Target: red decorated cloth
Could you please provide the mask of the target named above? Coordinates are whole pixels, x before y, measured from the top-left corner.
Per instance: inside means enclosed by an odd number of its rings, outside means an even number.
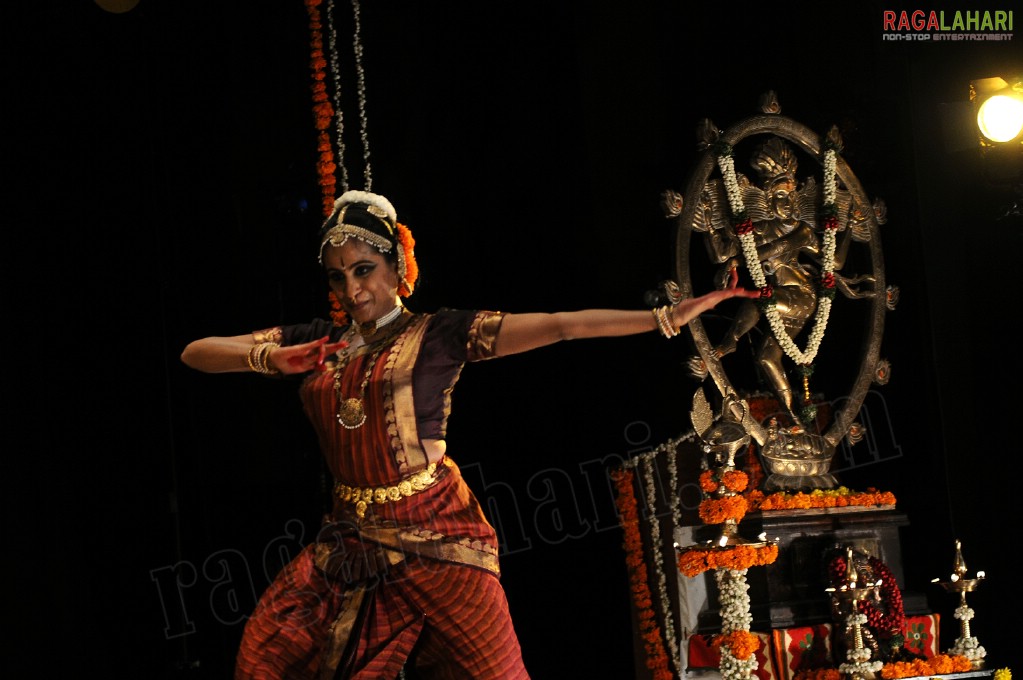
[[[908,616],[903,631],[905,640],[904,648],[914,654],[921,655],[928,659],[934,657],[940,648],[939,638],[940,626],[940,614],[934,613],[928,615]]]
[[[712,647],[711,642],[714,636],[706,634],[695,634],[689,638],[688,651],[688,660],[687,664],[689,669],[718,668],[720,664],[720,653]],[[775,661],[773,657],[770,633],[751,631],[759,640],[760,644],[754,655],[759,666],[754,673],[760,680],[779,680]]]
[[[779,680],[792,680],[798,671],[829,667],[833,665],[831,645],[832,624],[818,624],[818,625],[776,629],[772,633],[775,652],[778,660]]]

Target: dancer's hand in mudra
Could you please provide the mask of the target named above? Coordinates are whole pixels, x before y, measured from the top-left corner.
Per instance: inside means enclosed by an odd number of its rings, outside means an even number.
[[[346,341],[340,341],[333,343],[328,342],[330,336],[325,336],[315,341],[291,346],[282,347],[273,351],[272,360],[282,373],[291,374],[307,372],[312,370],[321,371],[325,370],[325,361],[330,356],[347,345]]]
[[[713,308],[725,300],[735,297],[739,297],[752,299],[760,297],[760,291],[746,289],[738,286],[738,274],[736,268],[732,268],[729,274],[728,284],[726,288],[714,290],[698,297],[684,299],[676,305],[671,308],[671,316],[677,327],[681,327],[685,325],[692,319]]]

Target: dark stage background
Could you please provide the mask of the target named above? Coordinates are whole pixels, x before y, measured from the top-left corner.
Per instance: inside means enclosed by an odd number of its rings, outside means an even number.
[[[305,320],[326,311],[326,290],[316,264],[314,236],[320,219],[305,7],[300,0],[272,2],[143,0],[128,14],[110,14],[84,1],[7,3],[3,10],[5,310],[7,532],[12,636],[2,666],[16,677],[228,678],[245,616],[282,561],[309,539],[325,506],[323,472],[292,383],[245,375],[204,375],[186,370],[177,357],[188,340]],[[1008,557],[1018,539],[1018,315],[1020,234],[1018,165],[995,164],[945,123],[966,102],[969,79],[1021,71],[1018,41],[926,44],[882,41],[881,10],[916,9],[874,3],[768,3],[408,2],[364,1],[362,17],[373,189],[389,196],[415,235],[423,280],[408,306],[550,311],[593,307],[643,308],[643,293],[674,273],[673,226],[660,212],[660,191],[682,190],[697,156],[694,127],[705,116],[723,128],[755,112],[759,94],[775,89],[785,114],[818,131],[840,125],[849,162],[869,195],[886,200],[890,218],[882,230],[887,280],[902,289],[899,307],[887,316],[882,355],[892,361],[893,379],[873,397],[876,460],[848,464],[837,476],[850,487],[893,490],[912,525],[903,533],[906,589],[924,593],[943,618],[944,648],[958,635],[953,598],[928,581],[949,574],[957,537],[970,569],[986,569],[989,579],[969,599],[977,614],[972,627],[995,665],[1020,664],[1015,638],[1017,566]],[[635,665],[627,574],[612,497],[604,475],[608,466],[688,430],[694,384],[682,366],[691,349],[685,336],[670,343],[651,335],[570,343],[467,368],[455,393],[448,448],[491,509],[505,542],[504,581],[532,677],[632,678]],[[347,163],[358,188],[362,175],[355,109],[348,107]],[[855,362],[861,338],[835,332],[823,351]],[[351,5],[337,2],[342,58],[350,69]]]

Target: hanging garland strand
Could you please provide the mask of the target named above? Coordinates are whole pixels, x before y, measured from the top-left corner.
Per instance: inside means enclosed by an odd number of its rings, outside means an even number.
[[[661,444],[650,451],[641,454],[623,463],[623,470],[618,473],[619,477],[612,473],[612,478],[619,482],[622,474],[638,475],[641,464],[645,471],[645,482],[646,500],[649,508],[655,508],[657,501],[654,466],[659,456],[666,456],[666,463],[669,475],[669,501],[672,517],[672,526],[682,526],[681,501],[678,491],[677,448],[684,442],[691,441],[695,436],[695,432],[691,430],[682,435]],[[664,641],[668,649],[677,650],[678,644],[674,624],[674,615],[668,593],[666,575],[660,560],[655,558],[653,562],[657,587],[657,600],[664,625]],[[626,545],[642,550],[642,540],[636,527],[634,536],[632,527],[626,527],[626,515],[622,508],[636,503],[635,498],[630,501],[622,494],[634,494],[631,484],[626,488],[619,488],[618,500],[622,525],[627,535]],[[641,620],[654,620],[652,593],[648,599],[640,598],[637,590],[633,587],[633,599]],[[648,516],[652,545],[660,545],[659,513],[651,510]],[[679,658],[672,654],[671,661],[676,673],[680,677]],[[628,556],[627,563],[633,564],[638,557]],[[643,559],[640,553],[638,559]]]
[[[336,184],[335,175],[336,166],[333,153],[333,147],[328,130],[334,113],[327,91],[325,79],[326,61],[323,50],[322,27],[320,11],[321,0],[305,0],[310,26],[310,66],[312,73],[312,93],[314,124],[317,131],[317,144],[318,160],[317,165],[318,181],[321,191],[323,215],[328,216],[333,209]]]
[[[372,191],[372,180],[368,139],[368,121],[366,111],[366,95],[365,74],[363,66],[363,47],[361,39],[361,8],[358,0],[352,0],[354,21],[353,38],[354,63],[356,72],[360,133],[364,165],[364,190]],[[340,75],[341,69],[337,35],[334,18],[334,0],[327,0],[327,15],[330,26],[329,40],[330,64],[332,74],[334,107],[336,111],[335,128],[342,181],[342,190],[347,191],[349,187],[348,173],[344,161],[346,150],[344,139],[344,127],[341,79]]]
[[[349,177],[344,161],[345,152],[343,107],[341,101],[340,57],[338,51],[334,15],[334,0],[327,0],[329,68],[324,48],[323,25],[320,8],[324,0],[305,0],[310,26],[310,60],[314,124],[317,131],[318,181],[321,191],[323,214],[327,217],[332,211],[338,183],[335,176],[340,166],[341,192],[349,190]],[[371,191],[372,183],[369,155],[365,78],[362,62],[363,54],[359,0],[352,0],[355,23],[353,42],[358,89],[358,100],[360,123],[360,137],[363,149],[365,190]],[[330,131],[333,120],[338,151],[336,157]],[[331,73],[333,96],[328,92],[327,70]]]
[[[655,483],[658,477],[655,467],[656,460],[653,456],[644,458],[642,472],[638,477],[643,483],[648,510],[648,520],[650,532],[650,541],[656,553],[657,547],[662,545],[659,514],[656,510],[657,495]],[[674,617],[667,596],[667,578],[663,567],[662,560],[655,557],[652,561],[660,602],[664,631],[664,636],[668,649],[678,649],[674,626]],[[670,658],[677,674],[681,674],[678,656],[673,654]],[[672,454],[668,458],[675,458]]]
[[[361,41],[361,14],[359,0],[352,0],[354,23],[353,45],[357,78],[360,125],[360,134],[363,150],[365,191],[371,191],[372,181],[368,140],[368,127],[366,111],[366,98],[365,75],[362,62],[363,48]]]
[[[646,655],[645,665],[651,672],[654,680],[671,680],[675,677],[669,666],[669,659],[653,608],[652,595],[649,585],[643,542],[641,535],[638,505],[634,490],[634,471],[623,467],[609,472],[616,489],[615,500],[624,534],[623,547],[625,551],[632,598],[637,610],[639,634],[643,641]]]
[[[338,157],[341,161],[340,166],[342,192],[348,191],[349,185],[347,169],[343,161],[345,154],[345,143],[343,135],[344,122],[341,95],[342,91],[340,73],[340,60],[337,45],[338,41],[334,13],[334,0],[328,0],[326,10],[329,33],[330,70],[332,74],[334,110],[336,114],[335,122]]]

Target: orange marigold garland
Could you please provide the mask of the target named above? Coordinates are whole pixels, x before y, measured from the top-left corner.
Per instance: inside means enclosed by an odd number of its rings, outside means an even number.
[[[699,517],[705,524],[720,524],[728,520],[733,520],[737,522],[744,517],[747,511],[747,501],[744,496],[738,494],[719,498],[706,499],[701,502],[699,508]]]
[[[897,662],[885,664],[882,668],[880,674],[886,680],[896,680],[902,678],[916,677],[920,676],[929,677],[960,672],[966,672],[972,670],[972,664],[965,656],[941,654],[937,654],[929,659],[916,659],[906,662]]]
[[[747,495],[749,502],[748,512],[790,509],[815,509],[845,507],[862,507],[893,506],[897,503],[895,495],[890,492],[881,492],[871,487],[863,492],[857,492],[844,487],[828,490],[815,490],[809,493],[799,492],[795,493],[777,492],[765,496],[762,492],[756,491]]]
[[[700,474],[700,486],[703,491],[708,494],[715,493],[723,486],[726,490],[737,493],[741,493],[746,490],[749,480],[748,476],[744,471],[732,469],[721,472],[718,470],[706,470]]]
[[[748,659],[752,655],[759,649],[761,642],[757,636],[745,630],[737,630],[726,634],[722,634],[714,636],[711,641],[711,648],[715,651],[720,652],[722,646],[728,647],[734,657],[740,660]]]
[[[688,578],[712,570],[717,583],[722,623],[721,632],[712,639],[712,647],[720,652],[719,670],[723,680],[748,680],[759,664],[753,653],[759,648],[760,640],[749,631],[751,620],[746,574],[749,567],[773,563],[778,557],[778,545],[771,542],[750,543],[738,538],[736,533],[738,524],[748,511],[748,500],[743,493],[749,485],[748,474],[736,469],[729,458],[729,464],[705,470],[700,476],[700,487],[704,495],[699,506],[699,517],[706,525],[725,524],[720,540],[691,546],[680,550],[678,557],[678,569]]]
[[[678,567],[683,574],[688,577],[694,577],[706,571],[721,569],[741,570],[756,566],[763,566],[774,563],[778,556],[778,546],[772,542],[762,546],[739,545],[722,548],[712,548],[697,546],[682,550],[678,559]]]
[[[329,216],[332,211],[336,187],[335,171],[337,166],[334,158],[332,142],[328,131],[334,114],[334,110],[329,98],[325,79],[327,62],[323,48],[322,25],[320,10],[321,0],[304,0],[309,15],[310,31],[310,66],[312,73],[312,92],[314,123],[318,132],[317,143],[318,158],[317,167],[322,198],[323,215]]]
[[[637,611],[638,626],[646,653],[646,667],[651,670],[654,680],[671,680],[674,676],[670,669],[667,655],[653,609],[652,595],[648,583],[646,565],[644,557],[637,500],[633,491],[634,475],[630,470],[623,469],[610,472],[616,488],[616,504],[624,534],[623,546],[626,553],[626,563],[629,570],[630,588]]]

